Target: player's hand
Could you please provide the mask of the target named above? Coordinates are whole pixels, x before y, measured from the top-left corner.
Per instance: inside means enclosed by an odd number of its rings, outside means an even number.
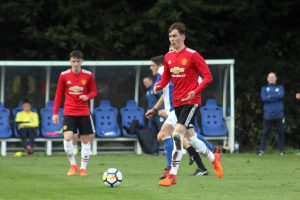
[[[296,99],[300,100],[300,93],[297,93],[296,95]]]
[[[156,94],[158,94],[159,91],[163,89],[158,85],[156,84],[153,89],[153,93]]]
[[[79,98],[80,99],[84,101],[87,101],[88,99],[89,98],[85,95],[80,95]]]
[[[53,124],[57,125],[59,122],[59,118],[57,114],[56,114],[52,116],[52,120]]]
[[[167,113],[165,109],[161,110],[159,110],[158,113],[159,116],[166,118],[167,117]]]
[[[22,123],[18,125],[18,129],[23,128],[24,127],[24,123],[23,125]]]
[[[157,112],[153,109],[148,110],[145,114],[145,116],[147,119],[151,119],[155,114]]]
[[[191,91],[186,98],[184,98],[180,101],[188,101],[192,99],[195,95],[195,92],[193,91]]]

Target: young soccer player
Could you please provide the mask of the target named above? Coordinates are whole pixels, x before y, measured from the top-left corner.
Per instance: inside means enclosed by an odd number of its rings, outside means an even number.
[[[52,119],[54,124],[58,124],[59,117],[58,116],[58,112],[63,96],[65,97],[64,108],[63,130],[64,132],[64,148],[71,165],[69,170],[66,176],[75,176],[78,169],[74,154],[74,148],[72,140],[73,132],[78,129],[79,133],[81,136],[81,159],[80,176],[87,176],[86,170],[90,155],[91,149],[92,136],[95,132],[95,130],[88,104],[88,100],[94,98],[97,94],[96,84],[93,76],[91,72],[81,68],[83,61],[83,52],[75,50],[69,54],[71,68],[61,73],[59,78],[56,92]]]
[[[163,90],[163,95],[159,101],[150,109],[146,112],[145,117],[150,118],[156,114],[164,112],[162,114],[166,119],[161,129],[158,134],[157,139],[158,141],[163,143],[166,156],[167,166],[163,171],[162,175],[159,177],[162,179],[166,178],[170,171],[171,167],[172,156],[173,146],[172,134],[174,130],[177,120],[172,102],[171,102],[173,86],[171,81]],[[183,146],[187,151],[190,157],[190,165],[195,161],[198,167],[193,174],[195,176],[199,176],[208,175],[208,172],[203,163],[199,155],[195,150],[188,142],[184,137]],[[153,75],[157,77],[157,82],[159,81],[161,76],[163,72],[163,63],[164,57],[162,54],[161,56],[151,57],[151,65],[150,69]],[[211,151],[217,151],[217,148],[211,144],[202,137],[200,139],[208,146]],[[164,110],[158,110],[164,103]]]
[[[177,121],[173,134],[174,148],[172,155],[172,165],[170,173],[164,180],[160,181],[159,185],[164,186],[170,186],[176,184],[176,177],[180,162],[182,158],[183,138],[185,135],[188,139],[190,144],[199,152],[211,161],[218,179],[223,176],[223,169],[220,162],[220,158],[219,154],[213,154],[206,146],[203,142],[199,140],[195,134],[193,126],[195,118],[195,115],[201,103],[201,91],[212,81],[212,77],[208,67],[204,60],[199,53],[186,47],[184,41],[186,37],[185,32],[185,25],[181,23],[173,23],[169,29],[169,40],[173,49],[175,50],[166,54],[164,60],[164,72],[159,82],[154,86],[154,94],[161,90],[172,80],[173,86],[173,92],[172,99],[175,110]],[[199,76],[202,76],[202,81],[199,85],[198,80]]]

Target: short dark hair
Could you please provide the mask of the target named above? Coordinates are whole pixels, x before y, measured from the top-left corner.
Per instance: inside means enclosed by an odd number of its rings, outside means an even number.
[[[159,56],[152,57],[150,60],[156,64],[159,65],[163,65],[164,61],[164,56],[163,55],[159,55]]]
[[[69,58],[73,58],[72,57],[74,58],[83,59],[84,56],[82,52],[78,50],[74,50],[69,54]]]
[[[27,104],[25,103],[31,104],[30,100],[26,98],[26,100],[25,98],[22,102],[22,104]]]
[[[180,22],[175,22],[177,23],[173,23],[169,28],[168,33],[169,33],[174,30],[177,29],[178,31],[181,35],[185,35],[186,31],[186,26],[185,24]]]
[[[153,81],[152,77],[148,76],[146,76],[142,79],[148,79],[152,81]]]

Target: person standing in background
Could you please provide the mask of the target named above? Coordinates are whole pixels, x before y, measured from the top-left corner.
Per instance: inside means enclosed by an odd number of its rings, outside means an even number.
[[[157,135],[160,129],[160,120],[158,115],[155,115],[153,118],[149,118],[148,121],[148,126],[151,130],[152,134],[152,154],[156,156],[157,155],[159,154],[159,144],[157,140]],[[152,109],[154,105],[155,105],[159,98],[159,95],[153,93],[153,88],[154,84],[152,78],[148,77],[144,77],[143,82],[144,85],[147,90],[146,94],[147,104],[147,110],[150,109]]]
[[[261,98],[264,104],[263,111],[263,132],[259,149],[258,155],[261,156],[263,155],[266,149],[267,144],[269,135],[272,127],[275,127],[278,133],[279,144],[278,147],[281,155],[285,155],[284,139],[285,141],[284,128],[285,121],[284,116],[284,110],[283,99],[285,94],[284,87],[277,83],[277,76],[274,72],[270,72],[267,77],[268,84],[261,88]]]

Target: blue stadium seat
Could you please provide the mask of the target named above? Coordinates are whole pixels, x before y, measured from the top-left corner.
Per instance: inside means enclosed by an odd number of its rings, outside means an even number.
[[[123,135],[126,137],[133,138],[138,137],[134,134],[131,134],[126,131],[126,129],[129,129],[132,121],[134,120],[138,120],[140,128],[144,126],[144,109],[140,107],[138,107],[135,101],[136,100],[128,100],[125,107],[121,108],[122,128],[123,126],[122,132],[123,130]]]
[[[117,120],[118,111],[116,108],[112,107],[110,101],[108,100],[102,100],[99,105],[99,107],[95,108],[94,111],[95,124],[96,134],[99,137],[108,138],[117,137],[121,135],[121,132],[118,125]]]
[[[223,108],[219,106],[216,104],[216,100],[212,99],[208,99],[206,102],[205,106],[201,107],[200,112],[201,112],[202,120],[202,125],[203,135],[208,137],[211,136],[211,137],[216,136],[225,136],[228,134],[228,130],[224,122],[223,117]]]
[[[53,109],[54,103],[54,101],[53,100],[49,100],[47,103],[46,108],[48,108]]]
[[[22,106],[22,102],[20,102],[18,107],[17,107],[12,110],[14,119],[14,134],[16,137],[20,137],[17,129],[17,123],[15,121],[17,113],[23,110]],[[32,107],[31,108],[30,110],[33,112],[36,112],[37,114],[37,109]],[[37,132],[37,136],[41,135],[40,134],[40,131],[38,127]]]
[[[59,119],[59,123],[58,125],[54,125],[52,121],[53,111],[53,101],[51,101],[47,102],[47,107],[41,109],[40,111],[41,117],[41,133],[43,137],[48,138],[62,138],[63,136],[63,134],[61,132],[63,125],[63,109],[59,109],[59,114],[58,112]]]
[[[0,103],[0,138],[8,138],[12,136],[12,130],[9,123],[10,117],[10,113],[9,109],[3,107],[3,105],[1,101]]]

